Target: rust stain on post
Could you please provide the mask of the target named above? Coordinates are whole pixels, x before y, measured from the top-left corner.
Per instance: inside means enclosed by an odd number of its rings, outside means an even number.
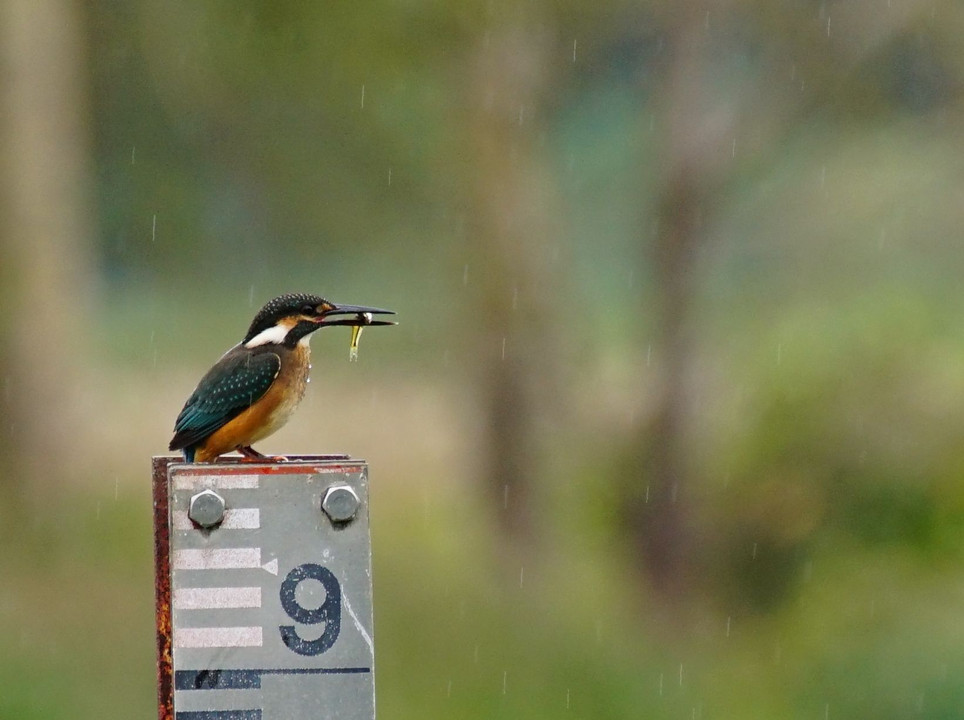
[[[158,720],[173,720],[172,647],[171,583],[169,552],[170,544],[168,478],[167,468],[170,463],[176,461],[176,457],[153,457],[153,495],[154,517],[155,559],[155,582],[157,641],[158,705]]]

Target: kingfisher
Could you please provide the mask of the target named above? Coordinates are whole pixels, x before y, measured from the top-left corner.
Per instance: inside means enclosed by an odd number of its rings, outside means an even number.
[[[396,325],[391,321],[373,319],[373,315],[395,314],[393,311],[370,307],[338,304],[312,294],[285,294],[271,300],[258,311],[242,341],[226,352],[202,378],[177,417],[169,450],[181,450],[187,462],[212,462],[225,453],[238,450],[248,462],[268,459],[252,447],[254,443],[266,438],[284,425],[304,396],[310,369],[309,341],[312,333],[324,327],[349,326],[353,328],[352,347],[354,351],[360,326]]]

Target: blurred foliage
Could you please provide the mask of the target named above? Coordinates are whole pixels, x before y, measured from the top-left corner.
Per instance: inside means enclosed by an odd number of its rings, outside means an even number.
[[[372,461],[379,711],[382,717],[949,718],[961,714],[964,634],[958,574],[964,555],[964,372],[961,222],[964,9],[951,0],[536,3],[97,2],[82,5],[89,117],[94,269],[69,289],[95,309],[77,330],[90,346],[52,347],[85,373],[85,386],[61,389],[82,418],[61,441],[79,483],[41,476],[25,501],[21,473],[4,472],[0,511],[0,719],[148,717],[155,711],[148,455],[163,452],[173,417],[200,372],[237,338],[257,306],[278,292],[301,289],[399,310],[400,327],[365,337],[358,366],[343,362],[348,335],[316,340],[315,381],[296,420],[265,447],[270,451],[347,449]],[[646,524],[672,505],[686,580],[669,592],[644,561]],[[19,371],[8,354],[14,333],[0,322],[0,402]],[[526,478],[491,476],[497,444],[510,445]],[[1,277],[16,278],[24,256],[0,238]],[[525,507],[519,533],[506,523],[500,488]],[[674,220],[688,245],[671,268],[665,262]],[[652,462],[660,450],[680,483],[660,486]],[[13,409],[5,409],[4,455],[22,431]],[[3,308],[18,307],[4,282]],[[498,399],[519,388],[516,407]]]

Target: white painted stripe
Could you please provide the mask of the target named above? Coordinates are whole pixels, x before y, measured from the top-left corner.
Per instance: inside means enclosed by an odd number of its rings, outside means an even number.
[[[191,490],[207,488],[232,489],[257,489],[259,485],[259,474],[229,474],[221,475],[199,474],[177,474],[174,479],[174,489],[179,490]]]
[[[173,594],[173,605],[175,609],[183,610],[206,609],[251,608],[260,608],[262,604],[261,587],[206,587],[204,588],[175,588]]]
[[[179,549],[174,551],[172,563],[173,569],[178,570],[239,569],[261,568],[261,548],[203,548],[201,549]]]
[[[218,527],[222,529],[260,529],[260,508],[230,508],[225,511],[224,519]],[[191,530],[195,528],[188,515],[187,511],[176,509],[173,513],[173,527],[177,530]]]
[[[263,645],[262,627],[204,627],[200,628],[174,628],[174,647],[179,648],[249,647],[259,647]]]

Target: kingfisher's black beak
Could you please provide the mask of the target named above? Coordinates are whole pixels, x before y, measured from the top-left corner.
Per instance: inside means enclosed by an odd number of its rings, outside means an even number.
[[[330,310],[318,321],[321,326],[380,326],[397,325],[395,321],[373,320],[372,315],[395,314],[394,311],[364,306],[344,305],[335,305],[334,309]],[[328,319],[333,315],[350,315],[354,317]]]

